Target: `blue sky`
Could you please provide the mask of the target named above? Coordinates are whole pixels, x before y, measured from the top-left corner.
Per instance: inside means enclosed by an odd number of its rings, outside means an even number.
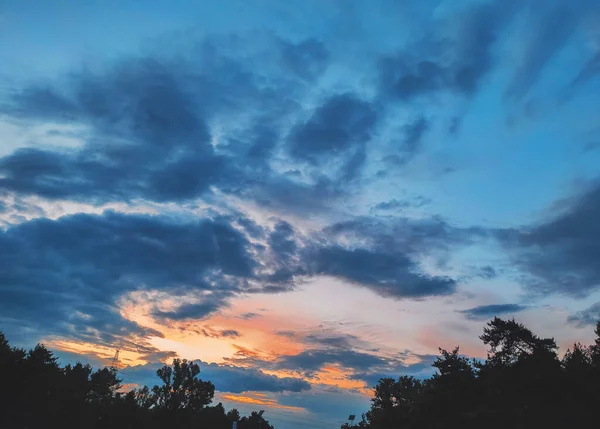
[[[428,375],[438,347],[460,346],[463,353],[477,358],[486,354],[477,340],[485,321],[494,316],[515,317],[542,335],[554,335],[563,351],[575,341],[589,341],[593,322],[600,317],[600,231],[597,220],[600,215],[600,9],[595,1],[328,1],[138,1],[5,1],[0,8],[0,272],[0,327],[13,343],[27,346],[43,340],[65,359],[105,363],[120,348],[126,383],[154,383],[155,367],[176,356],[199,360],[227,407],[268,409],[277,427],[331,425],[368,409],[369,389],[381,375]]]

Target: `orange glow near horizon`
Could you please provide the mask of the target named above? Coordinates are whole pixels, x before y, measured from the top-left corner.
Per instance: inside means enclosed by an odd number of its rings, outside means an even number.
[[[46,342],[48,347],[67,352],[78,354],[84,356],[93,356],[105,362],[105,365],[110,365],[115,354],[116,350],[108,347],[87,342],[83,342],[61,339],[54,339]],[[147,363],[147,361],[140,358],[142,354],[126,350],[119,350],[119,358],[120,364],[125,366],[142,365]]]
[[[156,311],[173,311],[185,303],[198,301],[202,296],[173,296],[157,291],[135,291],[123,296],[118,303],[120,313],[126,319],[155,332],[152,336],[127,338],[131,343],[165,352],[172,351],[180,358],[261,370],[265,374],[280,377],[302,378],[314,386],[334,387],[370,396],[373,390],[364,381],[352,379],[355,370],[336,364],[329,364],[309,374],[293,368],[277,368],[276,362],[284,356],[290,356],[318,347],[313,338],[320,335],[324,337],[348,334],[357,346],[354,350],[390,358],[397,358],[399,352],[410,348],[415,354],[403,354],[403,362],[408,365],[420,362],[418,354],[437,353],[437,346],[447,346],[448,339],[440,329],[428,324],[415,329],[408,336],[402,331],[388,331],[383,335],[376,324],[360,321],[364,314],[346,306],[336,308],[332,290],[337,294],[344,292],[363,308],[366,302],[373,304],[383,299],[370,292],[335,283],[327,289],[316,283],[285,295],[261,294],[242,296],[232,300],[227,308],[201,319],[180,321],[158,320],[153,316]],[[115,349],[90,343],[57,339],[50,344],[58,349],[83,355],[95,356],[110,365]],[[145,364],[144,355],[133,347],[129,350],[121,349],[120,359],[124,367]],[[227,399],[259,405],[268,405],[272,399],[258,394],[228,394]],[[406,312],[399,313],[393,303],[385,301],[378,313],[379,317],[386,312],[386,306],[390,306],[398,320],[409,317]],[[462,352],[468,355],[480,353],[473,343],[463,343]],[[321,298],[308,300],[306,294],[324,294]],[[347,311],[357,315],[358,321],[348,318]],[[338,318],[324,317],[335,311]],[[421,306],[423,303],[405,303],[405,305]],[[333,303],[331,309],[326,303]]]
[[[221,395],[222,398],[230,401],[245,404],[259,405],[277,409],[281,409],[291,411],[306,412],[306,409],[301,407],[289,406],[280,404],[279,405],[275,399],[270,399],[265,397],[265,395],[253,393],[239,394],[228,394],[230,393]]]

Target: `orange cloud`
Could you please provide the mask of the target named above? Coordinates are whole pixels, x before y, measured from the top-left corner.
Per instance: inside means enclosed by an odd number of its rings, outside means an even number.
[[[296,411],[303,412],[307,411],[304,408],[279,404],[277,402],[275,399],[270,399],[263,396],[265,395],[258,395],[255,393],[249,393],[240,395],[232,394],[223,394],[221,397],[226,400],[246,404],[259,405],[278,409],[282,409],[290,411]]]
[[[115,349],[93,343],[59,339],[54,339],[45,343],[49,348],[77,354],[84,356],[89,356],[94,357],[102,361],[107,366],[111,364],[116,351],[116,347]],[[142,354],[126,350],[121,350],[119,354],[119,361],[121,365],[126,366],[145,364],[148,361],[141,359]]]

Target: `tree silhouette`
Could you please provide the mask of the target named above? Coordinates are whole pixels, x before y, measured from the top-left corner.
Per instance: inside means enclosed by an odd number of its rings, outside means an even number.
[[[165,365],[156,372],[161,383],[151,389],[145,386],[126,392],[122,391],[121,380],[114,368],[102,368],[95,370],[90,366],[79,363],[61,368],[56,357],[41,344],[28,351],[11,347],[4,334],[0,331],[0,379],[2,383],[0,390],[0,428],[20,429],[40,427],[57,427],[69,429],[149,429],[169,427],[176,429],[230,429],[232,418],[243,422],[242,427],[265,429],[273,429],[266,421],[255,413],[248,417],[241,417],[236,409],[227,413],[222,404],[209,406],[214,396],[215,387],[212,383],[199,379],[200,369],[196,363],[178,359],[174,360],[172,366]]]
[[[273,426],[260,415],[255,410],[249,415],[251,416],[241,418],[238,423],[238,429],[274,429]]]
[[[200,372],[199,365],[186,360],[174,359],[173,366],[164,366],[157,371],[157,374],[163,382],[163,386],[154,386],[153,393],[155,394],[157,407],[165,409],[174,412],[181,409],[189,409],[194,411],[198,411],[211,402],[214,396],[215,387],[212,383],[203,381],[197,378]]]
[[[235,407],[228,412],[227,413],[226,415],[229,421],[233,422],[235,421],[239,421],[240,419],[240,414],[239,412]]]
[[[577,343],[559,359],[555,339],[538,337],[523,325],[513,320],[494,318],[484,329],[481,339],[489,348],[486,361],[474,361],[460,355],[458,347],[451,351],[440,350],[440,355],[433,364],[437,372],[429,379],[419,380],[404,375],[396,380],[389,378],[381,379],[374,389],[371,407],[359,425],[370,429],[465,428],[545,428],[583,427],[588,422],[598,421],[596,408],[600,405],[600,322],[596,327],[596,342],[588,347]],[[350,429],[346,423],[342,428]]]

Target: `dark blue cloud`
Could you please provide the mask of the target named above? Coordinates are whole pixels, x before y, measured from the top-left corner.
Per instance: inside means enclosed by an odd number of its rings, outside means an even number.
[[[210,134],[203,115],[193,96],[175,68],[153,59],[142,59],[123,62],[114,66],[107,73],[98,75],[86,72],[73,76],[65,95],[59,93],[60,89],[25,89],[13,97],[12,103],[6,110],[11,114],[31,119],[62,120],[66,116],[72,121],[92,127],[93,137],[80,151],[62,152],[34,149],[23,149],[0,159],[0,171],[4,176],[0,181],[0,187],[20,193],[40,195],[50,199],[63,198],[93,201],[127,200],[141,198],[162,201],[185,200],[202,194],[217,178],[225,160],[215,154],[210,142]]]
[[[428,198],[419,195],[411,199],[399,200],[394,198],[394,199],[376,204],[372,210],[386,211],[395,209],[400,210],[411,208],[419,208],[424,206],[430,204],[432,200]]]
[[[597,324],[600,320],[600,302],[598,302],[587,308],[568,317],[568,322],[576,326],[580,327],[593,326]]]
[[[589,80],[600,73],[600,50],[586,63],[571,83],[571,89],[582,85]]]
[[[581,21],[594,7],[594,2],[587,0],[572,2],[565,2],[558,0],[548,0],[542,8],[534,2],[530,2],[529,21],[527,31],[527,38],[524,42],[524,53],[522,61],[518,66],[508,90],[508,94],[515,97],[521,97],[536,83],[544,68],[551,60],[556,55],[563,49],[572,35],[579,27]]]
[[[291,369],[304,371],[308,376],[328,365],[337,364],[354,372],[350,377],[351,379],[365,381],[368,386],[374,386],[380,378],[389,377],[396,378],[402,375],[428,376],[434,372],[432,365],[437,356],[433,355],[415,355],[409,352],[405,352],[395,357],[386,358],[370,353],[356,351],[344,346],[340,348],[337,340],[332,343],[325,342],[326,349],[307,350],[295,355],[281,357],[275,364],[276,369]],[[404,361],[409,354],[412,358],[417,357],[419,362],[412,364],[405,364]]]
[[[222,364],[220,365],[214,363],[202,365],[202,376],[214,381],[219,391],[238,393],[246,391],[289,392],[298,392],[312,389],[310,384],[303,379],[290,377],[279,377],[272,375],[268,375],[257,369],[244,368]]]
[[[479,276],[486,279],[491,279],[496,278],[498,274],[497,270],[493,267],[489,265],[486,266],[482,267],[481,267],[479,271]]]
[[[84,146],[81,150],[23,149],[0,159],[0,188],[23,194],[33,194],[52,199],[70,199],[100,203],[111,201],[128,201],[140,198],[157,201],[184,201],[207,194],[213,186],[229,192],[284,206],[286,193],[309,193],[304,203],[323,190],[322,180],[318,178],[310,185],[286,177],[270,168],[269,161],[280,139],[280,126],[290,113],[300,107],[291,99],[300,91],[305,91],[306,79],[315,78],[328,65],[328,52],[321,43],[313,39],[293,43],[263,34],[267,52],[275,58],[271,72],[264,68],[259,72],[255,63],[262,54],[248,54],[261,44],[237,36],[209,38],[197,43],[189,52],[186,43],[179,43],[177,52],[154,52],[144,57],[125,58],[109,65],[101,72],[86,70],[73,72],[65,77],[63,85],[48,84],[11,89],[11,99],[0,102],[0,109],[6,116],[36,123],[48,121],[83,125],[87,129]],[[240,115],[250,119],[248,128],[229,133],[214,147],[209,122],[214,118],[229,120]],[[271,75],[267,85],[264,79],[265,70]]]
[[[246,368],[224,364],[206,363],[199,361],[201,371],[200,378],[213,382],[218,392],[242,393],[248,391],[271,392],[300,392],[310,390],[312,386],[307,382],[299,378],[287,377],[280,377],[266,374],[258,369]],[[153,363],[126,368],[123,372],[124,382],[151,386],[159,382],[156,371],[163,364]]]
[[[307,258],[308,271],[315,275],[331,275],[370,288],[377,293],[386,296],[398,298],[405,297],[420,297],[450,294],[454,292],[456,285],[455,281],[449,278],[430,276],[418,273],[418,265],[406,255],[392,250],[379,249],[349,248],[336,245],[314,249]]]
[[[296,44],[287,42],[283,42],[284,46],[282,50],[282,62],[285,67],[307,82],[311,82],[323,73],[326,69],[328,65],[330,55],[326,47],[321,41],[314,39],[308,39]]]
[[[438,356],[434,355],[415,355],[419,358],[419,362],[412,364],[406,364],[396,363],[393,367],[382,370],[381,369],[368,372],[358,372],[350,376],[351,379],[364,381],[369,387],[375,387],[381,378],[392,378],[396,379],[402,376],[413,376],[419,378],[425,378],[431,376],[435,371],[432,365]]]
[[[352,220],[333,224],[325,228],[316,235],[313,242],[307,242],[302,252],[301,263],[305,274],[334,276],[370,289],[383,296],[398,298],[418,298],[430,296],[453,294],[458,283],[454,279],[443,276],[431,276],[424,273],[418,262],[422,255],[426,254],[443,263],[449,253],[458,247],[473,244],[493,234],[484,228],[457,228],[438,218],[414,220],[406,218],[359,217]],[[347,243],[361,243],[354,246]]]
[[[596,221],[600,216],[600,182],[594,182],[580,193],[564,201],[552,211],[557,215],[545,221],[522,230],[498,231],[498,237],[510,252],[516,264],[526,275],[523,282],[533,291],[539,293],[560,293],[578,297],[586,296],[600,287],[600,267],[597,262],[600,254],[600,224]]]
[[[401,164],[405,164],[411,161],[422,149],[422,141],[424,136],[430,127],[430,122],[423,117],[419,117],[412,122],[407,124],[403,128],[403,135],[402,143],[399,149],[400,155],[392,155],[391,159],[397,159],[397,162]]]
[[[212,298],[204,301],[205,302],[190,304],[186,304],[182,305],[175,310],[167,311],[163,311],[156,309],[152,311],[152,316],[160,320],[165,320],[179,321],[191,319],[196,320],[202,319],[221,309],[222,307],[226,306],[226,301],[221,297],[216,299]]]
[[[507,314],[520,312],[528,309],[528,307],[516,304],[494,304],[488,305],[480,306],[461,311],[459,312],[463,314],[469,319],[476,320],[480,320],[492,318],[492,317]]]
[[[230,330],[224,330],[219,332],[219,333],[221,337],[230,338],[236,338],[241,336],[241,335],[238,331],[229,329]]]
[[[493,49],[497,40],[520,6],[517,1],[490,1],[471,4],[453,16],[452,28],[458,29],[450,34],[441,34],[440,29],[448,27],[438,26],[417,44],[395,55],[384,55],[379,64],[379,73],[382,94],[406,101],[425,95],[429,95],[439,91],[448,91],[460,94],[471,95],[478,89],[483,79],[493,67]]]
[[[373,207],[375,208],[373,209],[379,210],[383,210],[402,209],[409,208],[411,205],[409,201],[403,200],[402,201],[395,199],[393,199],[388,201],[379,203]]]
[[[284,221],[280,221],[275,226],[272,232],[270,233],[268,242],[271,250],[276,253],[280,257],[282,257],[287,260],[295,254],[297,250],[297,245],[295,239],[295,232],[292,226],[288,223]]]
[[[289,137],[289,152],[295,158],[316,165],[329,161],[333,158],[340,157],[351,164],[347,171],[356,172],[364,160],[361,154],[365,145],[370,138],[372,130],[376,123],[378,117],[370,104],[350,94],[343,94],[331,97],[318,107],[306,122],[298,125],[293,129]]]
[[[388,365],[389,362],[385,359],[372,354],[340,349],[338,350],[307,350],[295,355],[290,355],[280,358],[276,364],[277,368],[288,369],[303,370],[309,372],[314,372],[329,364],[338,364],[343,367],[350,368],[357,370],[365,370],[377,367]]]
[[[362,343],[359,338],[353,335],[349,334],[345,334],[343,335],[339,334],[325,335],[313,334],[309,334],[302,339],[306,342],[335,349],[344,349],[348,350],[354,348],[358,344]]]
[[[244,313],[239,316],[241,319],[248,320],[255,318],[260,316],[260,314],[252,312],[247,312],[245,313]]]
[[[376,217],[361,217],[348,221],[335,223],[325,228],[322,233],[332,241],[342,239],[346,241],[359,239],[390,253],[398,253],[413,256],[417,256],[435,249],[441,252],[447,252],[456,246],[471,244],[484,237],[492,236],[492,233],[484,228],[476,227],[463,228],[455,227],[439,217],[427,218],[417,220],[399,217],[387,220]]]
[[[3,324],[13,321],[24,330],[67,334],[79,339],[91,339],[102,344],[114,344],[118,337],[131,333],[143,336],[149,332],[133,322],[123,319],[115,307],[115,299],[127,292],[146,288],[173,291],[174,295],[189,290],[202,291],[220,299],[214,303],[222,304],[228,295],[243,290],[246,278],[252,277],[256,264],[251,255],[248,241],[240,232],[227,224],[209,219],[190,223],[181,223],[157,216],[128,216],[109,212],[101,216],[79,215],[60,218],[56,220],[40,219],[14,226],[0,233],[0,259],[3,269],[0,273],[0,318]],[[171,314],[171,318],[181,318],[201,309],[183,306],[178,314]]]

